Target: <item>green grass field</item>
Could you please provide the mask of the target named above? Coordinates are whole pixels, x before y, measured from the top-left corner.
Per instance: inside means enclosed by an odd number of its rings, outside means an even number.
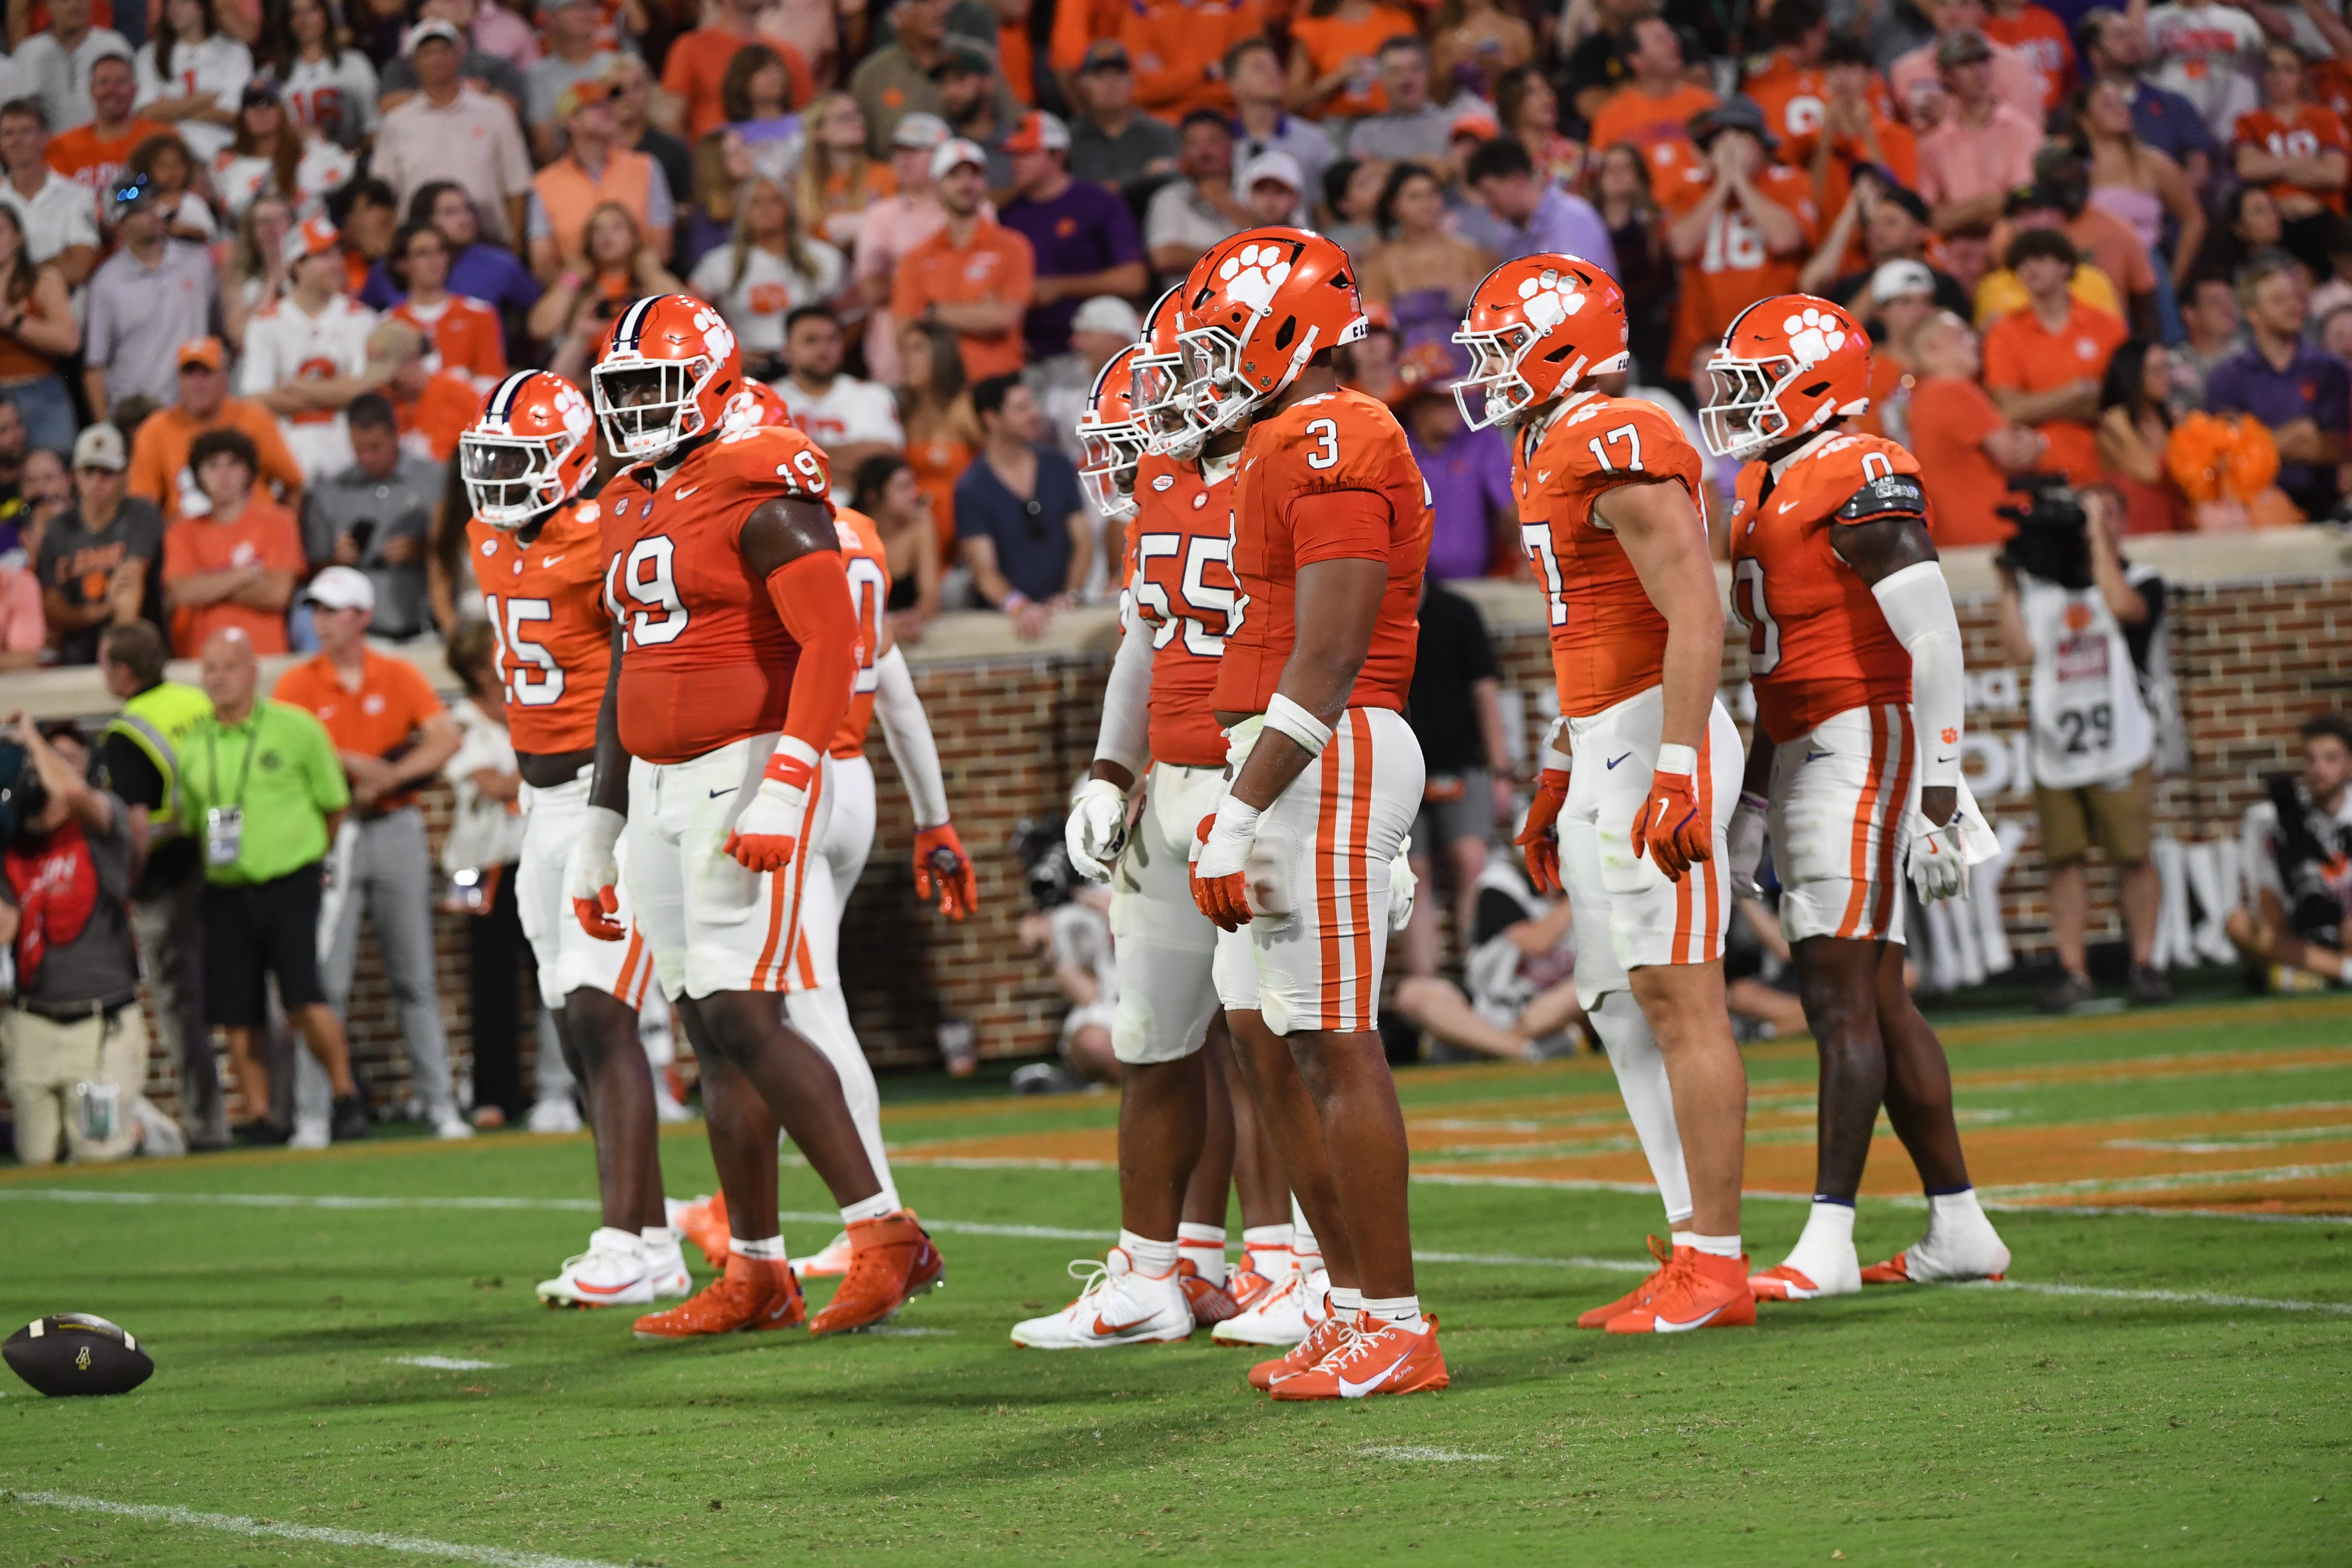
[[[1100,1250],[1117,1222],[1107,1095],[1041,1103],[939,1082],[885,1081],[903,1189],[941,1240],[950,1282],[880,1334],[817,1342],[775,1334],[685,1346],[636,1343],[624,1314],[548,1311],[530,1291],[594,1225],[588,1142],[508,1134],[454,1147],[390,1140],[308,1156],[274,1152],[86,1171],[0,1171],[0,1319],[93,1310],[131,1326],[157,1359],[154,1379],[127,1398],[47,1402],[9,1378],[0,1406],[0,1564],[391,1563],[422,1559],[521,1565],[837,1562],[1114,1561],[1139,1556],[1587,1563],[2352,1562],[2352,1005],[2326,999],[1954,1029],[1950,1046],[1975,1174],[2016,1255],[2011,1287],[1897,1288],[1833,1303],[1766,1308],[1759,1328],[1652,1342],[1575,1331],[1575,1311],[1621,1292],[1657,1216],[1601,1065],[1408,1071],[1402,1079],[1423,1178],[1413,1192],[1423,1300],[1440,1315],[1454,1385],[1443,1395],[1278,1407],[1244,1387],[1244,1353],[1192,1344],[1055,1355],[1011,1349],[1011,1321],[1066,1300],[1066,1259]],[[1801,1228],[1811,1161],[1809,1046],[1754,1051],[1748,1245],[1761,1267]],[[1915,1239],[1923,1218],[1899,1145],[1882,1137],[1856,1235],[1866,1263]],[[788,1239],[806,1248],[833,1230],[818,1183],[787,1169]],[[712,1178],[698,1127],[664,1138],[669,1191],[707,1192]]]

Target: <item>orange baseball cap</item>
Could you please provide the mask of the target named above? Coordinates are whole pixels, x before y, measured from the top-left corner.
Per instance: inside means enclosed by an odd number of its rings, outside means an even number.
[[[220,338],[206,336],[190,340],[180,345],[177,353],[177,365],[182,369],[198,366],[215,371],[221,370],[225,363],[225,349]]]

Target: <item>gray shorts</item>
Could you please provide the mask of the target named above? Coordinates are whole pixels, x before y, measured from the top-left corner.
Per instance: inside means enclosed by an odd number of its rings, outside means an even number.
[[[1497,819],[1489,772],[1475,768],[1455,775],[1432,775],[1426,783],[1423,803],[1412,828],[1412,852],[1417,856],[1436,856],[1441,847],[1460,839],[1475,839],[1492,844]]]

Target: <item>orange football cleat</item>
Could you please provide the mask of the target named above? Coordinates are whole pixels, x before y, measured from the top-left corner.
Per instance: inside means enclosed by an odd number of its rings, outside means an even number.
[[[1781,1264],[1749,1278],[1748,1284],[1756,1300],[1791,1301],[1810,1300],[1826,1296],[1845,1293],[1816,1281],[1810,1274],[1789,1264]]]
[[[1426,1316],[1424,1332],[1415,1333],[1366,1313],[1360,1314],[1346,1342],[1310,1370],[1276,1383],[1270,1391],[1276,1400],[1354,1399],[1375,1394],[1397,1394],[1442,1390],[1451,1382],[1438,1342],[1438,1320]]]
[[[1227,1287],[1213,1284],[1200,1274],[1197,1267],[1191,1259],[1179,1259],[1177,1273],[1196,1328],[1209,1327],[1235,1316],[1240,1309]]]
[[[636,1337],[646,1340],[684,1339],[736,1331],[779,1330],[801,1326],[806,1316],[805,1301],[786,1261],[748,1258],[730,1252],[723,1276],[677,1307],[638,1318],[634,1325]]]
[[[723,1268],[731,1253],[731,1237],[723,1192],[685,1205],[677,1214],[676,1227],[701,1250],[709,1266]]]
[[[1244,1310],[1268,1298],[1276,1286],[1275,1280],[1257,1269],[1254,1255],[1245,1250],[1229,1271],[1225,1288],[1227,1294],[1234,1300],[1237,1310]]]
[[[1353,1331],[1354,1323],[1339,1313],[1328,1311],[1327,1296],[1324,1314],[1310,1329],[1306,1339],[1280,1357],[1255,1364],[1247,1374],[1252,1387],[1266,1392],[1278,1383],[1313,1369],[1330,1354],[1343,1347]]]
[[[1755,1299],[1748,1286],[1748,1257],[1718,1258],[1690,1247],[1678,1247],[1663,1271],[1649,1302],[1620,1314],[1604,1325],[1610,1333],[1678,1332],[1713,1327],[1752,1326],[1757,1321]]]
[[[943,1260],[912,1210],[902,1209],[877,1219],[853,1222],[846,1226],[853,1250],[848,1271],[831,1300],[808,1325],[811,1334],[820,1336],[867,1328],[886,1321],[917,1295],[935,1288],[943,1281]]]
[[[1612,1303],[1584,1311],[1576,1321],[1577,1328],[1586,1330],[1604,1330],[1612,1319],[1647,1305],[1672,1259],[1673,1248],[1661,1245],[1654,1236],[1646,1238],[1648,1248],[1658,1266],[1630,1292]]]
[[[1864,1285],[1900,1284],[1916,1282],[1910,1271],[1910,1254],[1907,1249],[1883,1263],[1863,1268],[1860,1277]],[[2001,1248],[2003,1271],[1989,1273],[1975,1277],[2000,1282],[2005,1277],[2007,1250]]]

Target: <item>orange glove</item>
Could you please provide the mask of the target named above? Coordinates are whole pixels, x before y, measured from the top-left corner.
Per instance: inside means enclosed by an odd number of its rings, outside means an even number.
[[[565,889],[579,923],[587,933],[601,941],[618,942],[626,936],[626,928],[611,917],[618,910],[616,847],[625,826],[625,817],[609,808],[590,805],[583,827],[568,852],[565,868]]]
[[[818,763],[808,745],[793,735],[782,736],[769,762],[759,790],[739,816],[722,849],[746,868],[757,872],[781,871],[789,866],[798,848],[808,789]]]
[[[1566,769],[1548,766],[1540,773],[1537,791],[1516,844],[1523,850],[1531,885],[1537,893],[1551,893],[1562,890],[1555,823],[1566,798],[1570,775]]]
[[[1690,866],[1711,859],[1712,825],[1701,812],[1695,784],[1696,755],[1694,747],[1661,745],[1647,796],[1632,823],[1629,837],[1636,858],[1647,853],[1670,881],[1679,881]]]
[[[1191,868],[1191,885],[1197,908],[1223,930],[1234,931],[1253,919],[1247,901],[1245,868],[1259,813],[1228,795],[1216,814],[1202,818],[1196,830],[1196,847]]]
[[[976,879],[973,868],[951,823],[943,823],[934,827],[919,829],[914,847],[914,877],[918,899],[929,903],[936,893],[940,912],[952,921],[961,921],[976,908]]]

